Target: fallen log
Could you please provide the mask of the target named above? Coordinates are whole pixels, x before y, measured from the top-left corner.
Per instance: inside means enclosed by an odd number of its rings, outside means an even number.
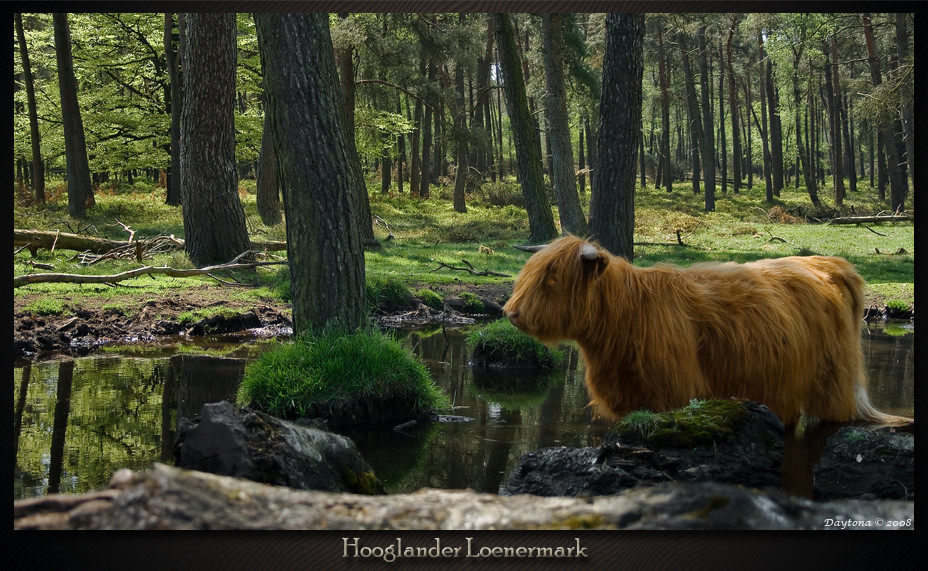
[[[838,217],[829,221],[830,224],[857,224],[866,223],[889,222],[914,222],[914,214],[896,214],[892,215],[857,216]]]
[[[172,277],[185,277],[208,274],[215,272],[261,266],[287,264],[287,261],[271,261],[267,262],[231,263],[189,269],[177,269],[165,266],[146,266],[111,275],[90,275],[55,273],[42,273],[17,276],[13,278],[13,288],[40,283],[74,283],[81,284],[96,283],[111,284],[145,275],[163,274]]]
[[[126,247],[132,244],[144,244],[148,241],[153,240],[170,241],[175,249],[180,250],[184,248],[185,241],[179,238],[160,236],[155,238],[130,241],[111,240],[92,236],[52,231],[25,229],[14,229],[13,245],[27,247],[34,257],[39,249],[61,249],[99,254],[103,254],[113,250]],[[252,250],[277,251],[286,250],[286,242],[276,241],[268,242],[252,242]]]

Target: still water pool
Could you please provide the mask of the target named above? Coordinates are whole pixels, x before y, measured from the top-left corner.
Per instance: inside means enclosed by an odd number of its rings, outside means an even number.
[[[172,463],[177,418],[195,416],[205,403],[233,399],[247,363],[261,353],[267,343],[240,338],[212,339],[210,346],[226,350],[222,357],[189,353],[187,342],[134,349],[132,353],[43,362],[14,364],[14,499],[57,493],[81,493],[106,487],[113,472],[122,468],[145,470],[155,462]],[[473,418],[469,423],[421,424],[399,431],[392,425],[345,429],[390,493],[412,492],[423,487],[499,492],[522,454],[541,447],[597,445],[607,427],[589,417],[582,367],[575,350],[569,350],[564,367],[547,376],[516,378],[475,374],[467,364],[469,357],[462,330],[400,331],[404,343],[426,363],[434,378],[455,404],[454,414]],[[870,376],[870,396],[876,407],[888,413],[914,416],[914,331],[913,327],[864,330],[862,338]]]

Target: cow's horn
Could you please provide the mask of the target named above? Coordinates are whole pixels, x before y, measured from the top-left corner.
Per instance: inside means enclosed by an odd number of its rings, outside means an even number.
[[[598,255],[598,251],[594,245],[586,243],[581,246],[580,250],[580,254],[581,258],[588,261],[592,261],[596,259]]]
[[[513,247],[519,250],[529,252],[537,252],[543,249],[548,245],[543,244],[541,245],[526,246],[520,245],[513,245]]]

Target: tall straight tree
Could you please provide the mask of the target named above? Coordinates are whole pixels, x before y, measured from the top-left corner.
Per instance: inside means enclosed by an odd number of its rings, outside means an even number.
[[[166,68],[170,85],[166,92],[169,98],[169,108],[171,117],[170,136],[170,164],[167,171],[166,188],[166,204],[177,206],[181,204],[180,171],[180,126],[182,114],[182,103],[183,95],[181,81],[181,72],[179,64],[182,54],[180,49],[175,49],[173,40],[174,20],[172,13],[164,13],[164,35],[163,39],[165,54]],[[179,14],[179,19],[184,19],[183,14]]]
[[[659,177],[668,194],[672,192],[672,169],[670,147],[670,81],[667,58],[663,33],[663,25],[657,30],[658,44],[660,97],[661,101],[661,118],[662,132],[660,144],[660,163],[663,170]]]
[[[690,48],[686,32],[682,31],[677,35],[682,55],[682,67],[684,75],[685,92],[692,145],[693,194],[699,194],[701,170],[701,150],[704,143],[702,122],[694,82],[694,76],[690,61]]]
[[[237,46],[235,13],[190,13],[186,15],[187,42],[184,60],[186,87],[181,129],[181,190],[186,252],[195,265],[202,266],[227,262],[251,248],[246,228],[244,211],[239,198],[235,154],[235,123]]]
[[[587,235],[587,223],[580,204],[575,174],[564,80],[564,41],[562,29],[562,18],[560,14],[543,14],[543,27],[545,74],[547,93],[546,105],[550,124],[548,134],[552,150],[552,171],[551,175],[558,203],[561,226],[562,231],[580,236]]]
[[[30,126],[30,132],[32,155],[32,183],[36,202],[42,205],[45,201],[45,182],[44,169],[41,151],[41,142],[38,121],[34,82],[23,25],[21,12],[13,15],[23,68],[23,77],[27,94],[27,102]]]
[[[513,28],[508,14],[493,14],[493,20],[503,82],[503,87],[516,153],[519,177],[528,215],[530,230],[529,242],[535,244],[546,242],[557,236],[557,230],[554,223],[552,211],[545,192],[541,149],[535,130],[535,122],[529,110],[521,64],[514,36]]]
[[[636,159],[641,129],[644,18],[643,14],[613,14],[606,16],[606,45],[603,66],[603,75],[598,136],[598,152],[595,165],[596,176],[592,183],[589,228],[591,234],[604,247],[614,254],[631,260],[633,256],[634,216],[634,202]]]
[[[347,114],[339,85],[327,15],[323,13],[296,14],[256,13],[255,18],[272,131],[279,162],[287,226],[288,257],[290,264],[294,333],[317,332],[329,327],[355,329],[366,321],[365,267],[361,221],[358,210],[362,192],[367,193],[355,145],[348,141]]]
[[[71,39],[66,13],[53,13],[53,20],[56,56],[61,104],[61,110],[64,132],[67,173],[69,215],[80,219],[85,216],[88,203],[92,203],[93,197],[83,123],[77,97],[77,86],[74,72],[71,48]]]
[[[882,119],[879,123],[880,134],[883,138],[883,147],[885,152],[891,191],[891,203],[894,211],[898,211],[904,208],[904,203],[906,192],[905,183],[899,167],[899,160],[891,123]],[[882,71],[877,53],[871,18],[869,13],[864,13],[861,19],[864,33],[872,84],[876,88],[882,84]]]
[[[726,47],[726,62],[728,70],[728,83],[730,114],[732,129],[732,150],[733,192],[739,194],[742,182],[741,166],[742,162],[742,154],[740,132],[737,80],[734,71],[732,56],[732,45],[734,34],[739,22],[737,16],[732,16]]]
[[[711,82],[708,66],[708,51],[706,43],[706,25],[699,27],[697,34],[700,72],[701,103],[703,130],[703,137],[701,153],[703,162],[705,211],[710,212],[715,210],[715,186],[716,182],[715,163],[715,148],[712,109],[709,86]]]
[[[264,223],[269,226],[281,223],[278,161],[271,129],[271,119],[265,102],[265,114],[261,144],[256,172],[256,204],[258,212]]]

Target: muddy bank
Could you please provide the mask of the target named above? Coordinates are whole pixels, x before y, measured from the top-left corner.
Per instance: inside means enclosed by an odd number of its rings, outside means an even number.
[[[85,356],[104,345],[118,345],[157,341],[168,336],[196,336],[240,333],[268,337],[292,334],[291,305],[270,299],[256,303],[229,299],[227,289],[213,286],[186,290],[141,302],[130,294],[116,294],[107,298],[83,298],[73,304],[65,303],[61,313],[43,315],[27,309],[39,296],[14,297],[13,332],[13,359],[41,360],[62,355]],[[500,305],[511,290],[511,285],[486,285],[477,286],[462,284],[430,287],[445,297],[447,302],[443,311],[432,309],[414,297],[408,308],[380,308],[373,316],[384,326],[420,325],[443,322],[452,325],[468,324],[483,316],[491,317],[500,315]],[[476,310],[462,301],[462,292],[472,292],[484,305]],[[200,310],[213,315],[193,319],[189,317]]]

